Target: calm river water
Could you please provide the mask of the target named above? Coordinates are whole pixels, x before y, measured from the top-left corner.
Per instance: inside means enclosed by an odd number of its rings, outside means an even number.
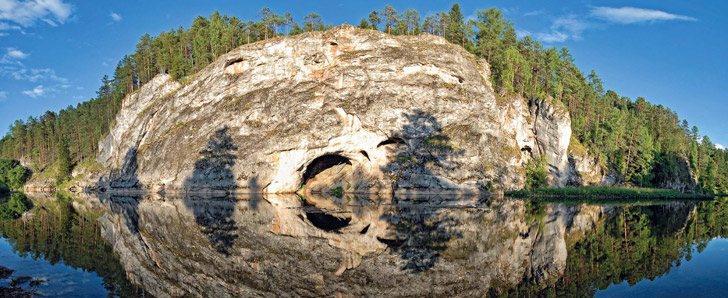
[[[541,203],[505,198],[430,196],[352,196],[245,195],[216,197],[200,195],[112,195],[27,194],[27,202],[20,197],[0,198],[0,292],[1,296],[19,288],[50,297],[177,297],[185,295],[212,297],[279,296],[287,297],[310,296],[424,296],[573,297],[728,297],[728,240],[728,200],[724,198],[711,201],[621,204]]]

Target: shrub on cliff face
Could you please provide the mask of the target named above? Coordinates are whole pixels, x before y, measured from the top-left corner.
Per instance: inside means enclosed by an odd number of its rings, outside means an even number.
[[[6,187],[14,189],[22,189],[30,174],[28,170],[22,166],[20,164],[17,160],[1,159],[0,162],[0,183],[4,184]]]
[[[540,159],[528,164],[526,171],[526,183],[523,189],[530,190],[540,188],[548,186],[547,173],[544,165],[545,163],[543,158]]]

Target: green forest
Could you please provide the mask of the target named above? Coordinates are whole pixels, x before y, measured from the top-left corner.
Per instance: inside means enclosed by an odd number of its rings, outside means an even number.
[[[489,62],[492,72],[491,78],[499,97],[516,100],[522,98],[532,103],[538,99],[550,97],[563,102],[571,115],[573,135],[571,147],[577,150],[585,148],[617,177],[619,181],[627,185],[643,187],[666,187],[677,177],[694,177],[697,181],[697,192],[710,193],[728,193],[728,151],[717,149],[707,136],[701,136],[697,127],[691,125],[667,107],[652,104],[642,97],[631,99],[605,89],[604,83],[593,70],[587,73],[580,71],[567,48],[545,48],[537,41],[527,36],[518,40],[513,24],[504,17],[500,10],[494,8],[478,11],[476,20],[466,21],[458,5],[454,4],[451,9],[425,16],[413,9],[398,11],[390,6],[363,14],[359,27],[397,35],[412,35],[427,33],[441,36]],[[189,28],[180,27],[154,36],[142,35],[134,52],[121,58],[111,78],[104,76],[95,97],[74,107],[70,106],[58,112],[48,111],[40,116],[16,121],[0,141],[0,157],[33,162],[33,172],[53,170],[60,181],[69,175],[72,165],[95,160],[99,140],[107,134],[124,97],[138,89],[158,74],[167,73],[184,83],[219,56],[241,45],[277,37],[331,29],[332,25],[324,23],[321,16],[315,13],[308,14],[299,25],[288,12],[280,14],[264,7],[257,14],[258,19],[245,21],[217,13],[207,17],[197,17]]]

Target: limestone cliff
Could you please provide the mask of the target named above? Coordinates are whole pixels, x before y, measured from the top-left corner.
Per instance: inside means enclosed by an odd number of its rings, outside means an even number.
[[[99,162],[110,169],[99,184],[114,187],[143,187],[157,190],[192,189],[206,188],[270,193],[293,192],[305,184],[309,190],[338,189],[347,192],[389,192],[393,190],[482,191],[488,184],[501,189],[516,189],[523,185],[525,163],[544,154],[553,186],[564,186],[569,178],[567,150],[571,132],[569,115],[559,101],[538,100],[531,107],[522,99],[497,97],[490,83],[487,62],[440,37],[424,34],[416,36],[394,36],[344,25],[325,32],[315,32],[245,45],[222,56],[182,85],[161,74],[126,99],[108,136],[100,144]]]

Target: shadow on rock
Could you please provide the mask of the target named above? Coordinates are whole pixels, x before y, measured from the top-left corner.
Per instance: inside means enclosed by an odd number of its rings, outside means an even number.
[[[194,192],[211,193],[224,190],[226,195],[236,188],[235,178],[231,168],[234,166],[237,157],[235,152],[238,148],[233,142],[226,126],[217,130],[208,142],[207,146],[199,152],[199,159],[195,162],[193,174],[185,180],[184,185],[190,195],[184,199],[185,204],[193,211],[196,221],[201,227],[202,233],[206,235],[213,247],[220,253],[226,256],[230,256],[230,251],[236,238],[236,224],[232,217],[234,210],[234,202],[227,202],[229,197],[220,200],[220,208],[202,208],[195,206],[194,202],[204,198]],[[251,185],[257,184],[253,178],[250,182]]]
[[[448,198],[441,196],[421,196],[434,189],[445,191],[457,191],[457,186],[448,181],[443,181],[441,177],[445,177],[447,172],[456,171],[460,165],[456,158],[463,155],[465,151],[454,145],[450,135],[455,129],[444,129],[442,124],[431,114],[418,109],[410,113],[404,113],[405,122],[399,131],[391,131],[390,136],[406,141],[407,149],[397,153],[396,159],[381,168],[383,172],[398,178],[395,183],[394,207],[391,212],[382,216],[398,234],[390,239],[380,239],[390,246],[392,253],[397,253],[406,262],[401,270],[411,270],[416,273],[429,270],[439,261],[441,252],[447,249],[447,242],[461,235],[450,228],[460,225],[458,220],[436,205],[444,201],[456,202],[456,197]]]

